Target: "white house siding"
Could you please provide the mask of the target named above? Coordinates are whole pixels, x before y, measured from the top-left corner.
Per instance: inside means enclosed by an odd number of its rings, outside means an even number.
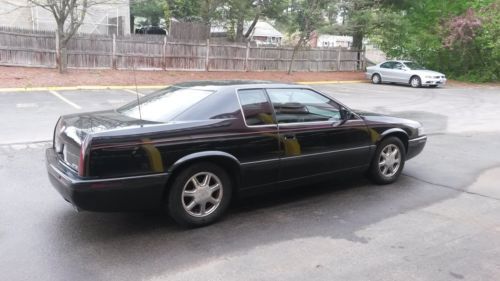
[[[53,30],[57,27],[55,21],[51,13],[39,7],[29,5],[27,0],[0,0],[0,26],[16,27],[35,30]],[[111,4],[105,4],[93,6],[89,8],[83,23],[78,32],[96,34],[108,34],[116,32],[116,24],[110,24],[116,17],[120,17],[119,27],[120,33],[125,35],[130,34],[130,10],[128,0],[116,0]]]
[[[329,35],[319,35],[317,43],[317,47],[340,47],[349,48],[352,44],[352,40],[353,40],[351,36],[347,36]]]

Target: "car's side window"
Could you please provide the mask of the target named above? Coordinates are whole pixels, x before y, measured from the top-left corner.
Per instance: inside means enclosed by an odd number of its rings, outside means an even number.
[[[395,63],[393,66],[393,69],[402,69],[403,68],[403,64],[399,63]]]
[[[386,68],[391,69],[393,66],[393,62],[386,62],[380,65],[381,68]]]
[[[279,124],[290,123],[312,122],[325,121],[336,121],[341,119],[340,110],[340,106],[332,100],[309,89],[291,89],[266,89],[275,111],[277,121]]]
[[[269,125],[275,124],[274,120],[271,106],[263,89],[247,89],[238,91],[238,96],[243,112],[245,122],[248,126],[252,126]]]

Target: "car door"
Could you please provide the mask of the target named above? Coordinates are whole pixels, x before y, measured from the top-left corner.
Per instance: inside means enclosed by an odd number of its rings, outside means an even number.
[[[394,82],[401,83],[408,83],[410,76],[408,71],[402,63],[398,62],[396,62],[393,66],[393,76]]]
[[[369,162],[370,139],[368,131],[362,119],[355,117],[343,120],[340,115],[342,106],[331,99],[310,89],[300,88],[286,88],[284,89],[266,89],[273,106],[278,126],[281,150],[280,171],[279,175],[280,181],[284,181],[344,170],[365,165]]]
[[[280,149],[278,132],[278,128],[274,118],[272,107],[264,89],[241,89],[236,92],[241,107],[243,122],[241,125],[244,129],[238,135],[238,140],[236,148],[241,167],[241,179],[242,189],[275,183],[278,179],[280,159]]]
[[[393,65],[396,63],[392,61],[388,61],[380,65],[380,74],[383,82],[394,82]]]

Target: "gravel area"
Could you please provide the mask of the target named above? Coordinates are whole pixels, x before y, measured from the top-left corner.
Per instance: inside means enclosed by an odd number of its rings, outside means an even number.
[[[59,74],[57,69],[13,67],[0,66],[0,87],[6,88],[13,87],[28,87],[61,86],[104,85],[134,85],[134,75],[133,71],[118,70],[78,70],[72,69],[64,74]],[[365,75],[361,72],[295,72],[290,75],[284,72],[203,72],[199,71],[195,72],[187,71],[136,71],[135,76],[138,85],[155,85],[170,84],[190,80],[241,79],[270,80],[291,82],[324,81],[332,81],[363,80]]]

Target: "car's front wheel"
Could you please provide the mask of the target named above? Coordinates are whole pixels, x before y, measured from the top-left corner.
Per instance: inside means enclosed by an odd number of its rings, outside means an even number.
[[[410,83],[411,87],[416,88],[422,87],[421,86],[421,81],[420,77],[416,76],[414,76],[410,79]]]
[[[378,146],[371,164],[369,173],[372,180],[378,184],[389,184],[395,182],[402,172],[405,162],[405,147],[399,138],[395,137],[388,137],[381,142]]]
[[[375,84],[380,84],[382,80],[381,81],[381,76],[378,74],[374,74],[372,77],[372,83]]]
[[[207,162],[200,162],[192,165],[182,170],[176,177],[169,191],[167,206],[170,215],[175,221],[184,226],[191,227],[197,227],[207,225],[212,223],[221,217],[227,208],[231,199],[232,192],[231,181],[226,171],[217,165]]]

